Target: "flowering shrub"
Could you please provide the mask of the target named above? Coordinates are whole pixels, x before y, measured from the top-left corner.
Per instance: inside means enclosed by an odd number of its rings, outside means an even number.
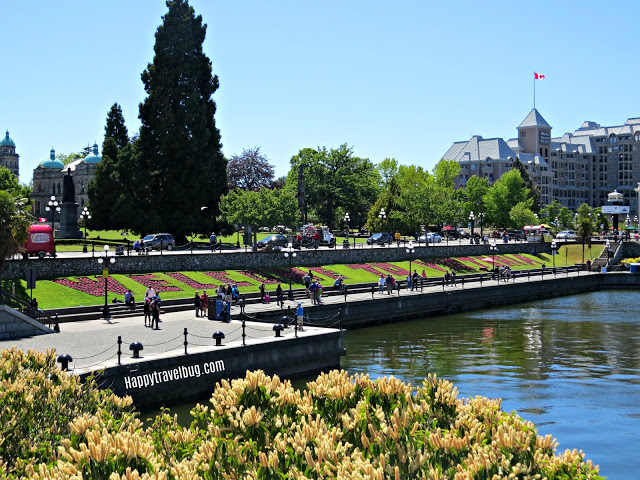
[[[51,350],[46,353],[31,351],[26,353],[14,347],[0,352],[0,478],[25,476],[38,463],[51,463],[57,458],[56,453],[59,446],[69,440],[61,440],[73,436],[72,421],[79,415],[100,419],[113,427],[128,419],[135,425],[131,397],[122,399],[114,395],[108,390],[99,390],[91,377],[86,383],[80,383],[79,378],[61,371],[56,365],[55,353]]]
[[[113,422],[99,414],[84,414],[71,421],[71,436],[62,441],[57,457],[28,469],[33,479],[187,479],[321,479],[325,478],[358,479],[408,479],[419,478],[469,480],[512,478],[525,479],[547,478],[557,480],[599,480],[598,467],[585,459],[582,452],[568,451],[556,456],[557,442],[550,436],[538,436],[534,425],[513,414],[500,410],[500,401],[485,398],[459,399],[457,389],[449,382],[429,375],[417,389],[392,377],[373,381],[366,375],[349,376],[345,371],[331,371],[308,383],[308,391],[294,390],[290,382],[258,372],[246,372],[245,378],[218,382],[208,406],[199,405],[192,409],[193,423],[184,428],[166,411],[157,416],[151,427],[143,429],[137,419],[126,418],[122,423]]]
[[[144,275],[128,275],[131,279],[147,287],[152,287],[156,292],[159,291],[182,291],[182,289],[174,285],[172,285],[165,280],[159,279],[156,275],[150,274]]]
[[[64,279],[54,279],[53,282],[63,286],[95,296],[104,296],[104,278],[95,276],[96,280],[91,279],[87,277],[77,277],[77,280]],[[107,282],[107,290],[113,293],[123,295],[126,293],[127,289],[118,282],[112,277],[108,277]]]

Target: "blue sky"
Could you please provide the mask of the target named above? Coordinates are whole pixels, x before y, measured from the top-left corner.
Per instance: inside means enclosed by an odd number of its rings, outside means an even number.
[[[290,157],[305,147],[351,145],[356,155],[378,162],[392,156],[401,163],[420,165],[431,170],[454,141],[467,140],[473,135],[510,138],[533,105],[533,71],[547,75],[536,84],[536,106],[558,136],[590,119],[604,125],[620,125],[629,117],[639,116],[637,86],[636,2],[556,1],[517,2],[509,1],[390,2],[374,1],[235,1],[191,0],[192,5],[208,26],[204,49],[221,81],[214,98],[218,108],[216,118],[227,157],[258,145],[283,176],[288,171]],[[139,129],[138,105],[145,97],[140,75],[153,56],[154,33],[167,9],[163,0],[58,1],[2,2],[0,36],[2,55],[0,131],[8,129],[20,155],[22,183],[29,183],[34,168],[55,148],[57,153],[71,153],[96,140],[101,146],[107,111],[114,102],[121,104],[130,134]]]

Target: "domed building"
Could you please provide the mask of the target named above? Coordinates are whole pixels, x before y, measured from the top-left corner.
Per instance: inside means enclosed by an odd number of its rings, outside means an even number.
[[[80,210],[88,203],[87,188],[89,181],[94,177],[97,164],[102,160],[102,155],[99,154],[98,145],[94,143],[92,150],[86,157],[74,161],[66,165],[55,158],[55,151],[51,149],[49,160],[44,161],[34,170],[33,179],[33,204],[32,211],[35,216],[49,218],[46,208],[51,196],[55,196],[58,202],[62,202],[62,191],[63,177],[70,168],[74,180],[75,198]],[[57,215],[54,220],[58,221]]]
[[[19,175],[19,155],[15,153],[16,146],[13,140],[9,136],[9,132],[7,129],[6,135],[0,142],[0,166],[8,168],[11,172],[17,176]]]

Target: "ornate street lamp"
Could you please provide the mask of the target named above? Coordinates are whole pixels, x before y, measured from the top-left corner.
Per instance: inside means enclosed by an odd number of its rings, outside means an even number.
[[[557,253],[558,247],[558,246],[555,240],[553,240],[551,244],[551,248],[553,261],[553,266],[554,278],[556,274],[555,263],[555,257]]]
[[[292,243],[288,243],[287,247],[283,249],[284,251],[284,256],[289,258],[289,263],[289,291],[288,296],[289,300],[293,300],[292,283],[292,259],[297,255],[294,249]]]
[[[50,200],[45,208],[46,212],[51,212],[51,223],[53,238],[53,256],[56,257],[55,240],[55,213],[61,213],[61,208],[56,200],[55,196],[50,196]]]
[[[83,253],[87,253],[87,223],[90,218],[91,220],[91,217],[90,213],[87,208],[85,206],[80,214],[80,218],[83,222],[84,230],[84,238]]]
[[[413,241],[409,241],[408,248],[406,248],[406,251],[409,255],[409,274],[411,278],[412,272],[412,254],[415,253],[414,244],[413,246]]]
[[[478,214],[478,221],[480,225],[481,229],[480,235],[481,239],[481,241],[484,239],[483,234],[483,226],[485,213],[481,212],[479,213]]]
[[[498,249],[495,238],[494,240],[493,238],[490,244],[490,249],[492,253],[492,274],[494,274],[495,270],[495,256],[496,252]],[[499,282],[499,274],[497,278]]]
[[[105,253],[103,257],[98,258],[98,264],[104,264],[103,270],[104,284],[105,303],[104,304],[103,317],[108,323],[110,320],[110,315],[108,301],[108,278],[109,274],[108,269],[108,263],[115,264],[115,257],[108,257],[109,245],[104,245],[104,249]]]
[[[344,217],[344,221],[346,225],[346,234],[345,238],[343,242],[343,248],[347,248],[346,249],[350,248],[349,245],[349,224],[350,220],[349,213],[346,213]]]
[[[471,211],[469,217],[471,237],[473,243],[474,231],[474,222],[475,218],[474,213],[475,212]]]
[[[558,231],[559,219],[556,215],[555,220],[555,232],[557,235]]]
[[[379,213],[379,218],[382,224],[383,223],[384,223],[387,217],[387,213],[386,213],[384,208],[382,207]],[[373,240],[371,244],[372,246],[373,249],[374,244]],[[384,242],[379,245],[384,246]],[[382,227],[381,228],[383,231]]]

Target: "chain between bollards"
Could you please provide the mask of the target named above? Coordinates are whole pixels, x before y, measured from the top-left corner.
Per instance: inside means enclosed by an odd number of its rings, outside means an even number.
[[[117,354],[118,358],[118,365],[121,365],[121,347],[122,341],[121,336],[118,336],[117,345],[118,343],[118,350]]]

